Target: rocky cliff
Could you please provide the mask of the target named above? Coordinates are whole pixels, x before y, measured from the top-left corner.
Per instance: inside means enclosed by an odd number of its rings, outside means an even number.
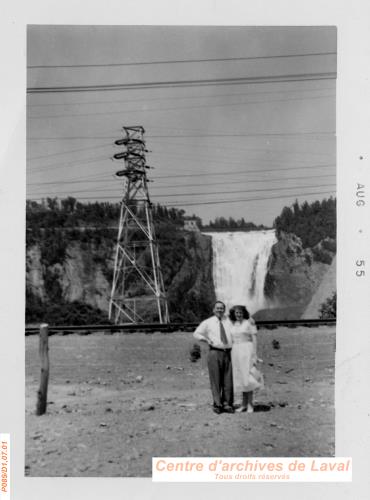
[[[265,284],[265,295],[269,298],[272,309],[264,314],[265,318],[270,317],[278,319],[296,319],[301,317],[321,284],[329,269],[332,268],[331,282],[335,284],[335,266],[330,266],[335,253],[327,248],[333,248],[333,241],[321,242],[312,249],[302,247],[301,239],[293,234],[280,233],[279,241],[272,248]],[[318,317],[318,311],[311,317]]]
[[[54,323],[71,322],[106,322],[114,262],[114,237],[106,236],[94,235],[64,239],[64,248],[59,242],[58,253],[50,251],[50,242],[41,238],[27,248],[26,280],[28,312],[28,322],[47,320]],[[322,242],[313,249],[303,248],[300,238],[292,234],[281,233],[278,241],[272,248],[265,281],[264,292],[269,301],[270,309],[258,312],[256,319],[295,319],[301,317],[306,310],[305,317],[318,317],[318,307],[326,298],[325,294],[328,287],[335,290],[335,265],[329,265],[334,258],[333,241]],[[176,230],[160,246],[160,258],[172,321],[199,321],[209,314],[215,299],[213,272],[212,238],[206,234]],[[330,285],[324,285],[329,279]]]
[[[102,319],[107,317],[114,262],[114,241],[109,238],[99,239],[99,246],[93,242],[69,241],[65,248],[64,257],[58,262],[47,263],[43,251],[43,242],[33,244],[27,249],[26,278],[27,300],[29,306],[28,313],[37,304],[37,315],[28,314],[28,321],[35,321],[44,319],[39,315],[50,313],[51,307],[54,312],[57,307],[66,307],[70,304],[88,305],[92,310],[101,311]],[[215,299],[212,272],[212,252],[211,237],[198,233],[193,233],[180,231],[170,244],[162,248],[161,262],[169,304],[172,321],[197,321],[208,314]]]
[[[209,315],[215,300],[215,295],[213,277],[213,267],[212,244],[211,237],[197,232],[185,233],[185,245],[184,258],[181,266],[171,282],[167,289],[172,316],[172,320],[180,319],[186,315],[188,321],[197,321]]]

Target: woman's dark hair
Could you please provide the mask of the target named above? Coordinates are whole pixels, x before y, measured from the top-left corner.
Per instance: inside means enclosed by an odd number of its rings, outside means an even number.
[[[232,322],[235,322],[236,320],[235,311],[236,309],[240,309],[242,311],[244,320],[245,319],[249,319],[250,316],[248,311],[245,306],[241,305],[236,305],[231,308],[229,312],[229,317]]]

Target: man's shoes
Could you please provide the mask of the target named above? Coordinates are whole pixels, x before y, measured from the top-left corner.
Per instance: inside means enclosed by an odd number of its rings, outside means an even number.
[[[241,406],[235,410],[237,413],[245,412],[247,411],[247,407],[243,406]]]
[[[235,411],[233,407],[228,405],[221,406],[213,405],[213,409],[214,413],[219,414],[224,413],[228,413],[233,414]]]

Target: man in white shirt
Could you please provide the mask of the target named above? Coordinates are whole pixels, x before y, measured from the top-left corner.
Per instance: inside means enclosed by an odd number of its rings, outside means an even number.
[[[201,323],[194,332],[194,337],[198,340],[207,342],[209,345],[209,350],[207,359],[211,389],[213,398],[213,410],[217,415],[223,412],[230,413],[234,413],[233,402],[233,387],[232,376],[231,353],[232,343],[230,329],[231,323],[225,316],[225,305],[222,301],[217,301],[213,309],[214,315]]]

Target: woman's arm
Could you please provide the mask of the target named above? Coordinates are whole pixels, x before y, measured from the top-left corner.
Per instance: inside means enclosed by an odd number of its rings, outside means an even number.
[[[257,362],[257,338],[256,334],[253,334],[252,337],[253,348],[252,361],[252,365],[255,365]]]

